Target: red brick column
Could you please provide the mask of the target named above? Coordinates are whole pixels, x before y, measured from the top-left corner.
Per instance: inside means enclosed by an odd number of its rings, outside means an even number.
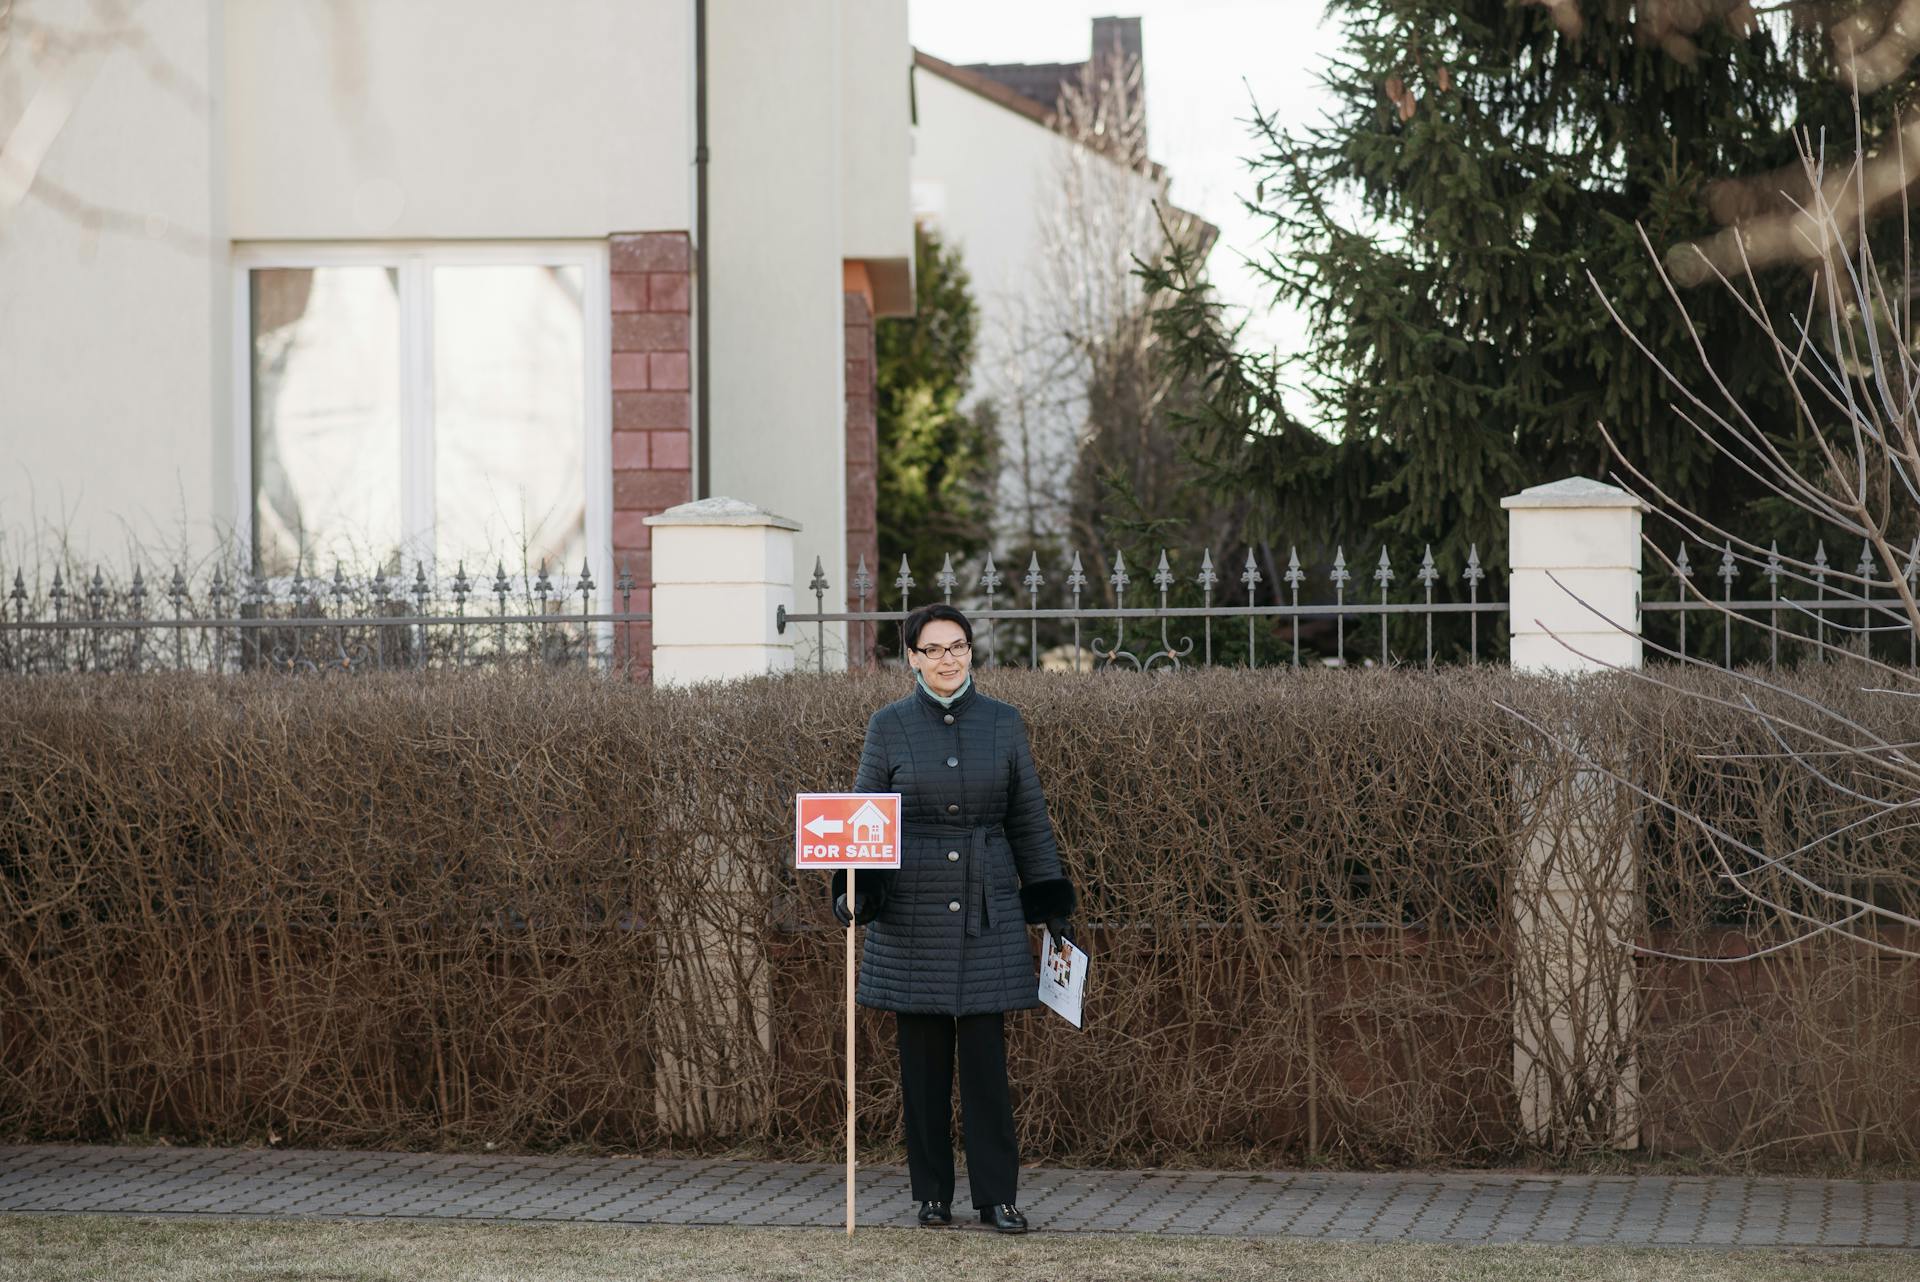
[[[633,610],[650,612],[652,604],[649,530],[643,519],[691,499],[691,436],[690,327],[691,257],[689,236],[682,231],[616,235],[610,239],[612,367],[613,558],[616,574],[624,566],[634,577]],[[651,680],[651,626],[634,624],[629,637],[637,679]]]
[[[847,292],[844,296],[846,431],[846,575],[844,580],[847,611],[861,608],[852,588],[856,568],[863,556],[873,583],[865,608],[876,609],[878,586],[882,579],[877,540],[877,469],[876,366],[873,319],[870,303],[864,292]],[[862,666],[872,658],[876,634],[874,625],[849,624],[848,631],[850,666]]]

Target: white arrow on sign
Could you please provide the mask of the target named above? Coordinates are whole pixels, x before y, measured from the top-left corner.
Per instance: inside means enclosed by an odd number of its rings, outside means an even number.
[[[817,837],[823,836],[829,833],[840,833],[844,831],[844,822],[840,820],[829,820],[822,817],[817,817],[805,824],[805,829]]]

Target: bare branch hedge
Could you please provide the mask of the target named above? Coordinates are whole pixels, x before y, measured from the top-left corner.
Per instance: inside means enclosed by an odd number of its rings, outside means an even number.
[[[867,715],[902,689],[897,676],[799,677],[676,693],[587,678],[493,675],[335,679],[55,678],[0,682],[0,1136],[101,1140],[154,1133],[211,1143],[730,1149],[823,1157],[838,1144],[842,938],[824,909],[824,877],[790,870],[791,794],[850,784]],[[1844,785],[1778,761],[1753,718],[1616,680],[1576,687],[1489,670],[1426,673],[1210,671],[1164,678],[989,672],[982,684],[1025,712],[1096,962],[1089,1029],[1078,1034],[1042,1011],[1012,1021],[1013,1074],[1026,1153],[1043,1160],[1093,1162],[1490,1162],[1522,1152],[1513,1085],[1515,859],[1536,821],[1523,793],[1577,769],[1495,701],[1560,728],[1715,823],[1773,851],[1856,810],[1867,822],[1813,866],[1911,913],[1920,907],[1920,840]],[[1633,1050],[1642,1134],[1650,1148],[1722,1162],[1916,1160],[1920,1139],[1920,962],[1825,937],[1731,967],[1640,954]],[[1729,893],[1699,829],[1616,798],[1587,817],[1642,858],[1643,945],[1663,954],[1741,956],[1800,932]],[[864,1142],[891,1146],[898,1130],[891,1021],[863,1014]],[[1899,725],[1841,666],[1797,677],[1798,686],[1904,743],[1920,739],[1920,708]],[[1572,1109],[1608,1083],[1556,1083]]]

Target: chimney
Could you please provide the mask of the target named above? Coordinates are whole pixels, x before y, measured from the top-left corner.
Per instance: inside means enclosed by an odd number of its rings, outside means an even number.
[[[1142,54],[1141,19],[1137,18],[1099,17],[1092,20],[1092,52],[1095,57],[1118,52],[1124,57],[1140,58]]]
[[[1146,123],[1143,50],[1140,18],[1098,17],[1092,20],[1091,58],[1098,64],[1105,65],[1116,53],[1121,59],[1134,61],[1138,67],[1138,93],[1141,100],[1136,104],[1141,122],[1142,148],[1144,154]]]

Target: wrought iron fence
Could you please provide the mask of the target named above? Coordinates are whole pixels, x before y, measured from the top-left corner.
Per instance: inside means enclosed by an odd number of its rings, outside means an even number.
[[[1275,661],[1297,667],[1303,663],[1302,621],[1332,622],[1332,635],[1320,662],[1435,665],[1435,619],[1465,616],[1464,660],[1470,665],[1483,662],[1480,618],[1509,613],[1506,600],[1480,599],[1488,574],[1474,544],[1457,575],[1465,600],[1435,601],[1435,587],[1444,578],[1429,546],[1395,600],[1399,575],[1385,547],[1371,572],[1369,599],[1361,599],[1343,549],[1336,549],[1320,600],[1315,601],[1297,548],[1290,548],[1285,569],[1270,588],[1252,549],[1247,549],[1238,577],[1245,600],[1215,603],[1222,577],[1207,549],[1188,585],[1180,585],[1164,548],[1150,579],[1152,599],[1142,605],[1123,553],[1116,556],[1103,589],[1092,584],[1076,551],[1054,595],[1062,604],[1042,607],[1042,593],[1052,585],[1034,552],[1017,588],[1010,588],[990,553],[968,586],[977,588],[967,612],[980,628],[977,648],[985,665],[1008,661],[1005,632],[1025,643],[1027,664],[1042,666],[1041,626],[1056,625],[1069,634],[1073,670],[1124,665],[1140,670],[1215,663],[1215,624],[1245,624],[1245,663],[1261,665],[1261,619],[1288,623]],[[1730,667],[1744,661],[1779,668],[1784,644],[1789,660],[1816,660],[1847,650],[1920,668],[1920,637],[1866,544],[1851,575],[1834,568],[1821,541],[1803,573],[1774,546],[1764,559],[1723,546],[1713,574],[1721,583],[1717,594],[1704,587],[1685,543],[1671,559],[1658,550],[1649,580],[1669,579],[1671,597],[1642,599],[1642,613],[1675,619],[1674,629],[1656,639],[1648,658],[1683,658]],[[829,651],[826,624],[843,623],[853,629],[902,620],[915,604],[916,579],[904,556],[893,582],[898,606],[880,609],[875,581],[862,557],[850,585],[853,610],[826,610],[831,584],[818,557],[810,584],[816,608],[808,612],[777,611],[778,629],[814,624],[814,662],[824,671]],[[963,579],[948,556],[933,581],[939,599],[952,604]],[[1920,540],[1900,576],[1920,594]],[[1198,589],[1200,606],[1174,605],[1170,599],[1178,585]],[[1759,624],[1753,635],[1736,641],[1734,620]],[[874,653],[871,642],[850,641],[850,652],[869,660]],[[1765,596],[1738,595],[1742,583],[1764,581]],[[1350,652],[1349,623],[1371,635]],[[1389,621],[1409,616],[1415,625],[1396,634]],[[1689,634],[1689,618],[1703,615],[1710,624]],[[1144,626],[1144,639],[1129,643],[1128,625]],[[1198,643],[1191,632],[1174,641],[1175,627],[1198,628]],[[1026,605],[1000,604],[1025,593]]]
[[[613,587],[618,610],[596,608],[602,593],[585,563],[571,583],[554,580],[544,562],[533,575],[511,576],[501,563],[491,578],[469,578],[462,563],[450,578],[437,577],[419,563],[410,581],[382,566],[367,576],[336,565],[331,578],[309,577],[301,567],[286,579],[215,565],[197,587],[177,565],[162,585],[151,584],[137,564],[126,581],[111,581],[97,566],[87,582],[60,566],[30,583],[25,567],[16,567],[0,605],[0,674],[23,676],[68,672],[357,672],[392,669],[435,670],[516,665],[624,672],[641,651],[634,628],[651,623],[651,614],[630,609],[635,580],[623,564]]]
[[[1764,558],[1738,551],[1731,542],[1724,543],[1710,576],[1720,581],[1717,598],[1710,584],[1699,585],[1700,569],[1692,563],[1689,545],[1683,541],[1671,559],[1656,549],[1664,576],[1671,582],[1672,599],[1645,599],[1641,606],[1643,613],[1674,615],[1677,621],[1671,656],[1733,667],[1737,659],[1733,620],[1757,624],[1756,633],[1738,648],[1741,659],[1779,669],[1784,640],[1790,659],[1823,660],[1839,650],[1920,668],[1920,636],[1894,590],[1894,579],[1878,566],[1870,542],[1864,542],[1851,574],[1834,566],[1821,539],[1804,573],[1772,543]],[[1706,639],[1708,653],[1693,653],[1699,646],[1689,644],[1688,617],[1702,613],[1719,625]],[[1898,573],[1911,593],[1920,582],[1920,539]],[[1736,596],[1743,586],[1756,586],[1756,579],[1765,581],[1765,597]]]
[[[1419,585],[1420,600],[1392,600],[1398,573],[1384,547],[1371,574],[1379,599],[1348,599],[1354,573],[1338,547],[1326,579],[1331,588],[1332,602],[1302,602],[1302,588],[1309,583],[1297,547],[1290,547],[1286,567],[1269,590],[1274,599],[1260,602],[1262,585],[1268,582],[1253,549],[1248,547],[1237,580],[1244,587],[1245,601],[1215,604],[1216,593],[1223,581],[1208,548],[1189,586],[1197,590],[1202,603],[1196,607],[1171,604],[1178,581],[1165,548],[1149,580],[1158,604],[1127,604],[1133,581],[1123,552],[1115,555],[1103,589],[1092,586],[1078,551],[1072,553],[1059,589],[1067,604],[1041,606],[1042,590],[1050,586],[1037,552],[1019,581],[1027,606],[1004,606],[998,603],[1006,580],[989,552],[976,581],[984,604],[967,612],[981,630],[976,646],[985,665],[1002,662],[998,636],[1003,625],[1014,625],[1016,645],[1025,639],[1028,664],[1042,667],[1041,626],[1052,624],[1070,633],[1073,671],[1122,665],[1140,670],[1179,669],[1195,656],[1196,640],[1189,632],[1176,643],[1171,635],[1176,622],[1199,628],[1198,662],[1215,664],[1214,623],[1245,623],[1247,666],[1259,666],[1261,620],[1289,622],[1289,638],[1281,641],[1281,662],[1302,666],[1301,623],[1304,621],[1332,621],[1331,655],[1322,661],[1406,662],[1411,657],[1394,651],[1389,621],[1410,616],[1424,626],[1416,628],[1421,662],[1430,669],[1436,662],[1434,619],[1462,615],[1467,623],[1466,657],[1469,665],[1481,662],[1480,616],[1505,614],[1508,603],[1499,600],[1480,600],[1487,573],[1473,544],[1458,579],[1464,585],[1466,601],[1434,600],[1443,573],[1428,546],[1410,578]],[[850,584],[856,610],[826,611],[826,596],[831,587],[823,565],[817,557],[810,585],[816,608],[810,612],[790,612],[780,606],[775,623],[782,634],[789,626],[815,625],[815,665],[824,672],[827,655],[826,624],[848,623],[852,632],[883,622],[898,622],[914,607],[913,590],[918,585],[904,555],[893,585],[898,595],[898,608],[878,609],[877,587],[862,556]],[[934,581],[943,601],[951,604],[962,579],[948,555]],[[1370,640],[1348,659],[1348,622],[1377,633],[1378,651]],[[1146,624],[1144,641],[1129,645],[1129,623]],[[874,655],[871,641],[850,643],[850,649],[869,659]],[[1017,637],[1018,624],[1026,623],[1026,638]]]

